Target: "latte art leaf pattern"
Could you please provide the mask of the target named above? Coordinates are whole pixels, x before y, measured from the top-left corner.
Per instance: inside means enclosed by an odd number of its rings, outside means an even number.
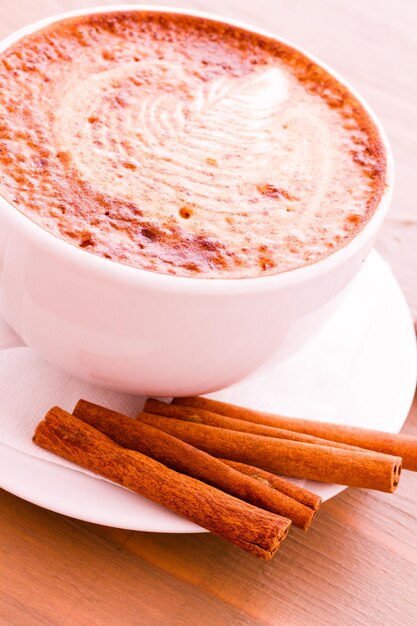
[[[287,81],[280,69],[270,68],[242,77],[222,77],[207,83],[201,77],[186,73],[181,66],[171,66],[160,62],[149,65],[137,63],[89,77],[69,94],[56,116],[55,133],[59,149],[68,155],[72,166],[84,180],[105,190],[109,194],[135,201],[139,188],[142,201],[151,199],[155,188],[173,203],[186,202],[191,196],[203,204],[205,211],[234,212],[247,193],[239,193],[240,185],[245,189],[259,181],[259,168],[268,168],[281,153],[279,121],[282,103],[287,99]],[[215,174],[208,168],[209,164],[218,166]]]
[[[371,216],[384,189],[385,157],[379,135],[361,105],[334,79],[290,47],[233,28],[225,29],[214,22],[181,16],[164,16],[143,12],[121,12],[66,20],[23,40],[0,55],[0,118],[8,122],[0,127],[0,191],[12,204],[43,228],[90,253],[147,270],[200,278],[244,278],[279,273],[318,261],[350,242]]]

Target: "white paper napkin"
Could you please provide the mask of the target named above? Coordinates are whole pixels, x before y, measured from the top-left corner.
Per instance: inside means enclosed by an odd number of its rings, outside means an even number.
[[[259,409],[284,414],[333,421],[337,421],[338,399],[350,369],[354,367],[358,350],[381,300],[385,275],[374,268],[382,262],[375,256],[371,255],[352,285],[343,306],[343,320],[349,320],[349,324],[341,323],[341,316],[338,312],[323,330],[299,353],[279,367],[231,388],[215,393],[211,397]],[[103,405],[133,417],[142,408],[144,399],[101,388],[78,380],[45,361],[33,351],[25,347],[7,347],[18,342],[12,332],[8,335],[7,327],[0,324],[0,347],[6,346],[0,353],[0,443],[25,454],[80,471],[85,471],[40,448],[31,442],[36,425],[53,405],[58,405],[71,413],[78,399],[83,398]]]

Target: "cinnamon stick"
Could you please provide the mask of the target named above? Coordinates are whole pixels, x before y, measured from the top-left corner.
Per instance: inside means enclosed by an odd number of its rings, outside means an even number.
[[[217,457],[245,463],[271,472],[294,477],[306,478],[323,482],[374,489],[387,492],[393,492],[397,486],[401,469],[401,458],[362,450],[348,450],[262,436],[179,420],[151,414],[140,413],[138,419],[193,445]]]
[[[345,444],[331,441],[306,434],[284,429],[256,423],[234,417],[230,417],[198,407],[163,402],[155,399],[147,399],[142,412],[155,414],[191,422],[199,423],[238,431],[284,439],[333,447],[337,447],[347,449],[355,449],[355,447]]]
[[[172,402],[176,405],[196,407],[230,417],[278,428],[282,428],[318,437],[336,442],[350,445],[378,452],[402,457],[403,467],[408,470],[417,471],[417,437],[399,433],[387,433],[380,431],[345,425],[289,417],[267,413],[201,397],[191,397],[187,398],[177,398]]]
[[[122,448],[94,428],[58,407],[53,407],[37,426],[33,439],[36,444],[64,458],[98,474],[162,505],[187,518],[260,558],[269,559],[274,555],[288,531],[291,521],[237,499],[197,480],[174,471],[162,464],[138,452]]]
[[[317,510],[307,506],[291,496],[282,493],[282,489],[276,489],[264,482],[260,482],[247,471],[241,471],[226,465],[216,458],[180,440],[153,427],[106,408],[81,399],[73,410],[73,415],[95,428],[123,447],[140,452],[176,471],[192,476],[225,492],[256,506],[290,519],[297,526],[304,529],[308,528]]]
[[[277,490],[302,503],[306,506],[317,511],[321,504],[322,498],[312,492],[276,475],[256,467],[239,462],[221,459],[223,463],[225,463],[231,467],[256,479],[263,482],[272,488]]]

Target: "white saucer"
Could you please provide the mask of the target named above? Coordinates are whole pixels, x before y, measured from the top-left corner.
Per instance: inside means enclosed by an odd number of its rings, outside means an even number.
[[[337,422],[357,424],[398,433],[406,418],[413,398],[416,381],[416,355],[415,334],[409,311],[399,287],[385,262],[374,251],[366,263],[369,267],[365,281],[382,280],[382,305],[376,309],[355,358],[355,365],[346,375],[337,404]],[[13,494],[42,507],[79,519],[108,526],[143,531],[179,533],[205,532],[201,528],[161,507],[120,487],[68,468],[27,455],[0,444],[0,486]],[[249,380],[233,389],[233,395],[246,399],[264,385],[267,376],[269,390],[272,382],[276,393],[276,406],[280,407],[279,384],[290,366],[301,374],[302,368],[311,365],[301,351],[289,365],[285,364],[268,373]],[[358,298],[353,288],[346,298],[346,304],[336,314],[332,322],[332,333],[337,327],[342,335],[351,324],[352,298]],[[343,490],[342,486],[303,481],[304,485],[319,494],[325,501]],[[0,318],[0,350],[20,345],[20,341]],[[230,393],[226,390],[215,397],[229,399]],[[319,341],[326,341],[326,329],[319,337]],[[293,394],[299,394],[300,390],[295,383]],[[353,302],[355,307],[361,307],[361,301]],[[344,355],[340,354],[337,358],[343,360]]]

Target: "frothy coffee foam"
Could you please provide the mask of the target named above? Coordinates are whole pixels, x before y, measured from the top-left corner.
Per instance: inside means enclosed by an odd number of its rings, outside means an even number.
[[[313,79],[307,61],[297,53],[234,29],[222,29],[208,22],[173,16],[162,20],[152,16],[128,13],[65,21],[19,43],[2,55],[0,112],[8,127],[1,130],[0,192],[41,226],[85,249],[117,261],[161,272],[188,276],[234,278],[276,273],[314,262],[349,242],[369,219],[381,195],[384,176],[384,154],[370,120],[355,100],[326,74],[327,85],[321,85],[322,71],[314,66]]]

